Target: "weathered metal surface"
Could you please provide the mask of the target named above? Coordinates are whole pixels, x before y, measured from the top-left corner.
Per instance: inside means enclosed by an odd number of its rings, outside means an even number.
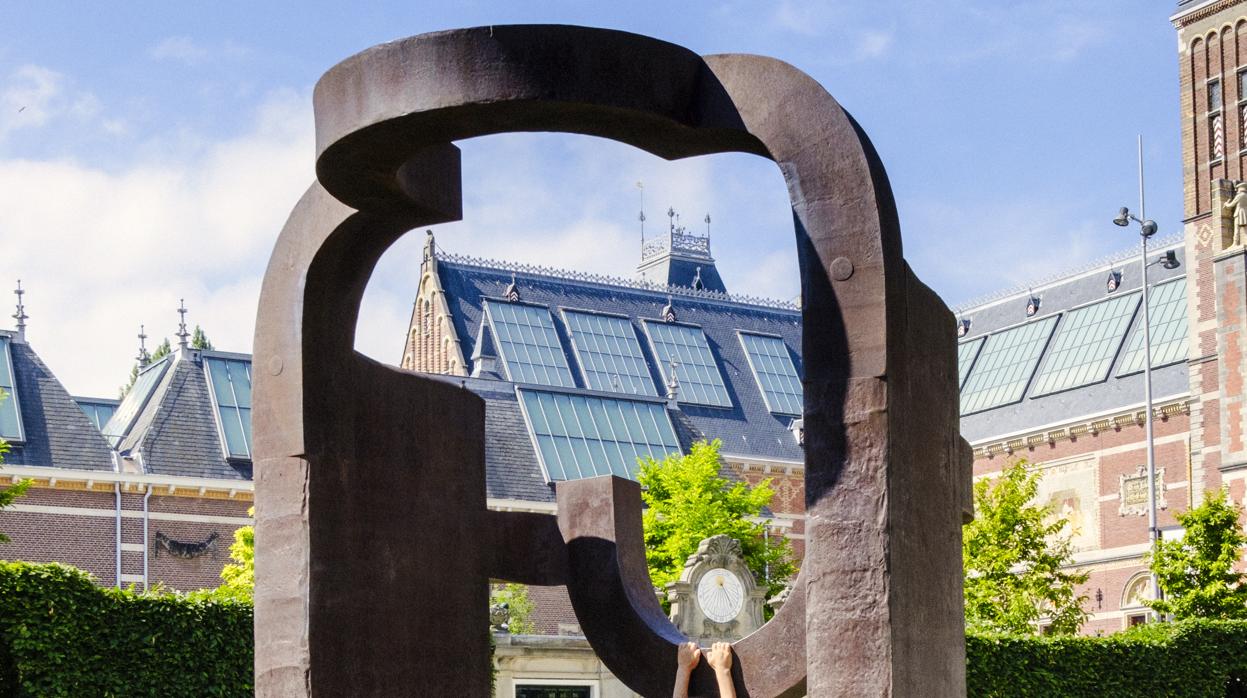
[[[894,203],[882,165],[861,129],[815,81],[785,63],[753,55],[699,56],[669,43],[621,32],[562,26],[501,26],[441,32],[374,47],[330,69],[315,88],[318,181],[300,201],[277,242],[264,282],[255,340],[255,438],[257,494],[257,695],[487,695],[487,580],[494,578],[567,586],[586,636],[614,674],[643,696],[670,696],[679,635],[657,608],[645,569],[636,484],[610,478],[559,484],[559,518],[490,512],[484,507],[483,404],[466,390],[369,361],[351,348],[360,297],[377,258],[407,229],[460,218],[457,140],[506,131],[558,131],[609,137],[671,159],[734,150],[774,159],[790,188],[803,293],[807,525],[805,564],[792,595],[774,620],[734,645],[736,681],[741,696],[963,695],[959,528],[968,470],[957,429],[955,351],[952,314],[904,265]],[[694,693],[715,695],[705,667],[694,676]]]

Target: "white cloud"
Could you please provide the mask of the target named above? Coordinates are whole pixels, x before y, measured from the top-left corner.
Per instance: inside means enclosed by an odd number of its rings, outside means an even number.
[[[307,96],[283,93],[274,95],[259,111],[252,131],[186,155],[164,159],[148,158],[121,170],[107,170],[71,160],[0,160],[0,249],[5,249],[7,284],[21,277],[27,290],[31,343],[72,392],[110,396],[123,381],[136,351],[138,326],[141,322],[155,341],[176,331],[178,299],[185,297],[191,321],[203,325],[219,348],[249,351],[262,266],[288,211],[312,178],[312,133]]]
[[[187,36],[169,36],[148,49],[147,54],[152,60],[178,62],[191,67],[202,65],[212,60],[220,58],[235,60],[250,56],[252,52],[249,48],[228,39],[219,45],[209,46],[204,45]]]
[[[172,36],[162,40],[148,50],[149,57],[157,61],[171,60],[193,66],[201,63],[208,58],[209,53],[207,49],[201,46],[187,36]]]
[[[59,111],[59,105],[64,89],[64,77],[57,72],[36,65],[28,65],[17,68],[0,91],[0,141],[14,131],[25,128],[42,126]]]

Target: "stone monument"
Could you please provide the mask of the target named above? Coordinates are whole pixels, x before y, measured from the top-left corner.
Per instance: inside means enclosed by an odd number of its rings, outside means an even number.
[[[666,591],[671,607],[670,617],[674,625],[686,636],[705,648],[718,641],[735,641],[753,632],[763,625],[763,611],[767,590],[758,584],[745,562],[740,543],[727,535],[717,535],[702,540],[696,552],[689,557],[678,580],[667,585]]]
[[[898,219],[884,167],[859,125],[811,78],[781,61],[753,55],[700,56],[671,43],[623,32],[567,26],[494,26],[434,33],[372,47],[331,68],[314,88],[317,178],[297,203],[277,241],[263,282],[254,349],[254,441],[256,492],[256,693],[261,696],[487,696],[489,579],[566,586],[582,628],[597,654],[617,677],[644,696],[671,696],[680,633],[661,611],[645,568],[638,483],[611,477],[558,483],[557,516],[486,509],[483,402],[456,385],[371,361],[352,349],[360,299],[379,256],[406,231],[461,218],[459,140],[502,132],[553,131],[607,137],[670,159],[733,151],[771,159],[789,188],[802,289],[806,472],[806,555],[789,599],[770,623],[734,644],[734,678],[739,696],[956,696],[965,694],[960,525],[970,501],[969,451],[958,433],[958,389],[953,317],[941,300],[915,277],[903,260]],[[692,679],[693,695],[715,695],[715,683],[704,661]]]

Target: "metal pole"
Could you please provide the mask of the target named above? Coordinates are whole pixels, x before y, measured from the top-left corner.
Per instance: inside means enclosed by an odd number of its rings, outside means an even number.
[[[1158,538],[1154,446],[1151,367],[1152,355],[1150,339],[1150,314],[1147,269],[1148,237],[1141,233],[1141,248],[1142,292],[1144,339],[1145,422],[1146,456],[1149,512],[1149,548],[1154,555]],[[1142,139],[1141,134],[1138,138],[1138,160],[1140,207],[1140,218],[1146,222],[1145,208]],[[1160,600],[1160,593],[1156,574],[1150,574],[1153,599]]]

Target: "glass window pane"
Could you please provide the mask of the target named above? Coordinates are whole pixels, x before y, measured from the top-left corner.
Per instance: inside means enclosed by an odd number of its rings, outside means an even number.
[[[739,333],[747,358],[769,410],[774,413],[793,415],[801,415],[803,411],[803,389],[787,347],[782,338],[777,337]]]
[[[672,361],[676,363],[675,374],[679,384],[678,400],[683,403],[691,403],[727,407],[731,407],[719,368],[713,357],[701,328],[667,323],[644,321],[664,384],[669,384],[671,380]]]
[[[103,432],[106,437],[114,447],[124,437],[160,382],[171,363],[171,359],[166,357],[142,370],[105,426]]]
[[[486,313],[499,355],[510,379],[515,382],[571,387],[575,386],[563,350],[548,309],[544,307],[485,300]]]
[[[564,310],[563,314],[571,336],[577,359],[584,374],[586,385],[590,389],[631,394],[656,395],[655,388],[649,369],[643,358],[637,338],[630,321],[624,318]]]
[[[1077,387],[1105,380],[1124,339],[1139,302],[1139,294],[1128,294],[1066,313],[1047,353],[1043,369],[1036,378],[1033,394],[1040,395]]]
[[[1186,278],[1181,278],[1154,286],[1149,289],[1149,304],[1153,368],[1184,360],[1188,354],[1187,338],[1188,332],[1186,298]],[[1141,319],[1133,331],[1118,372],[1118,376],[1143,371],[1144,337]]]
[[[570,479],[612,473],[632,478],[636,475],[637,454],[662,457],[680,448],[666,408],[662,404],[623,399],[600,398],[591,396],[522,389],[520,395],[526,417],[526,425],[551,480]]]
[[[1007,404],[1021,400],[1057,320],[1057,315],[1045,318],[988,336],[961,392],[961,414],[966,414]]]

